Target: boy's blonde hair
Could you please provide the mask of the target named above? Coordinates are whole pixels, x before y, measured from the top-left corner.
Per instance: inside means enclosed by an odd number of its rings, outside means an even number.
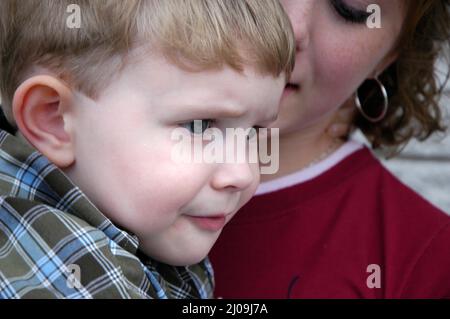
[[[11,112],[11,105],[14,92],[26,76],[26,72],[33,66],[45,66],[73,87],[93,98],[106,86],[113,76],[124,67],[128,53],[135,48],[146,46],[161,53],[170,61],[181,67],[197,71],[220,68],[226,65],[241,72],[244,65],[250,65],[262,74],[277,76],[285,73],[288,77],[295,63],[295,42],[289,19],[277,0],[61,0],[0,0],[0,48],[1,52],[0,85],[4,111],[9,121],[14,124]],[[81,18],[80,28],[69,28],[67,22],[77,11],[70,11],[70,3],[78,6]]]

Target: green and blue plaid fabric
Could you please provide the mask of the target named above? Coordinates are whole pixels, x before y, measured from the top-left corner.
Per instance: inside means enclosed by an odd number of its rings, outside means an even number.
[[[93,205],[82,191],[69,180],[66,175],[41,154],[20,139],[0,129],[0,298],[201,298],[211,298],[213,291],[213,272],[208,259],[196,265],[183,267],[176,267],[163,264],[142,255],[138,249],[139,243],[136,237],[118,228]]]

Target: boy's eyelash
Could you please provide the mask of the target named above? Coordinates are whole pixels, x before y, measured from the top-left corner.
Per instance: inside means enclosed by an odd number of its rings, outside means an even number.
[[[192,120],[180,123],[178,125],[187,129],[191,131],[192,134],[202,134],[204,131],[205,130],[211,127],[216,121],[212,119],[195,119],[197,120]],[[201,122],[202,127],[201,128],[201,132],[196,132],[195,129],[195,122]],[[207,122],[209,124],[205,126],[204,126]]]
[[[262,129],[267,128],[265,127],[261,127],[263,126],[255,125],[257,126],[253,126],[252,129],[254,129],[254,131],[250,131],[250,133],[248,137],[250,139],[252,136],[256,134],[257,135],[259,135],[259,130]],[[252,132],[255,133],[255,134],[252,134]]]
[[[217,120],[211,119],[204,119],[200,120],[193,120],[185,122],[179,123],[178,125],[182,127],[187,128],[186,126],[188,126],[192,124],[196,121],[202,122],[202,128],[202,132],[191,132],[194,134],[199,134],[203,133],[204,126],[203,126],[205,123],[209,123],[206,128],[210,128],[215,124],[217,124]],[[255,125],[257,126],[253,126],[253,127],[258,133],[259,129],[266,128],[261,126]]]
[[[331,4],[336,12],[347,22],[359,24],[362,24],[366,22],[370,15],[368,12],[356,9],[349,6],[342,0],[330,0]]]

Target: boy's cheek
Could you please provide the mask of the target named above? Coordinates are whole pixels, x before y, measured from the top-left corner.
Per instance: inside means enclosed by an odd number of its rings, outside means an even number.
[[[251,166],[252,171],[253,175],[253,181],[251,185],[245,190],[243,190],[241,197],[239,208],[239,209],[247,203],[254,195],[260,183],[260,169],[258,164],[250,164]]]

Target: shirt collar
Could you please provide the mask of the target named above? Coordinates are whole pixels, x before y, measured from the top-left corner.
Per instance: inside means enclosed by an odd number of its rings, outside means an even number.
[[[64,173],[44,156],[20,138],[11,135],[5,131],[0,129],[0,140],[3,141],[0,151],[0,157],[9,158],[0,165],[0,172],[5,175],[9,176],[8,182],[18,184],[20,189],[16,192],[18,197],[41,202],[46,205],[56,208],[64,212],[69,213],[83,220],[93,227],[98,229],[105,233],[107,237],[132,254],[136,256],[139,245],[138,237],[116,227],[89,199]],[[3,142],[8,139],[7,143]]]

